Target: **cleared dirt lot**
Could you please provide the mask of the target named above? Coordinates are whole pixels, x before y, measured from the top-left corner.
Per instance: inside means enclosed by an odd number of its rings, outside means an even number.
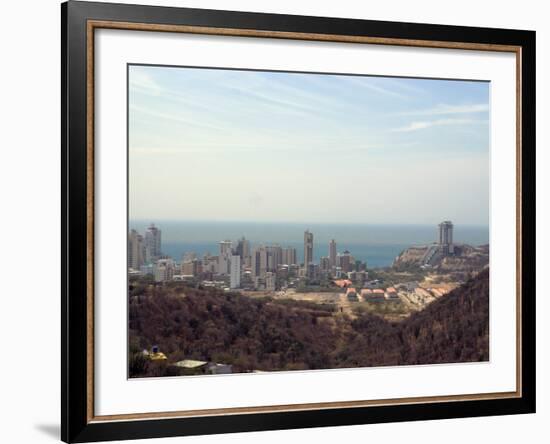
[[[359,301],[349,301],[344,291],[326,292],[298,292],[293,289],[272,292],[262,291],[248,291],[242,293],[248,296],[257,298],[266,297],[270,297],[281,300],[287,299],[305,301],[321,304],[332,304],[337,307],[336,314],[345,314],[353,318],[357,316],[356,311],[362,311],[378,315],[387,319],[396,320],[400,320],[405,318],[415,310],[414,308],[405,303],[400,299],[395,301],[365,302],[359,296]]]

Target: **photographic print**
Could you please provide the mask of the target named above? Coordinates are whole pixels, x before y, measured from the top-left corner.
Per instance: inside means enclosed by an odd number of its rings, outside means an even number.
[[[489,360],[490,83],[482,81],[387,77],[334,73],[284,72],[129,64],[128,69],[128,372],[130,378],[209,375],[480,362]]]
[[[508,29],[86,2],[65,2],[61,9],[62,220],[61,241],[61,436],[66,443],[116,440],[533,413],[536,409],[535,68],[536,32]]]

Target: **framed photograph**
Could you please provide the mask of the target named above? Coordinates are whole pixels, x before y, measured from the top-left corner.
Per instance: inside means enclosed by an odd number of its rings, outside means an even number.
[[[526,413],[535,412],[535,32],[527,31],[69,1],[62,6],[62,434],[66,443]]]

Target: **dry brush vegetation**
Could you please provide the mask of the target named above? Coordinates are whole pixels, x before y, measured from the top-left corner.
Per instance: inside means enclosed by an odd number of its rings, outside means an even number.
[[[135,281],[130,284],[129,308],[130,376],[153,376],[179,374],[169,365],[161,367],[150,366],[141,356],[140,351],[157,344],[168,357],[168,363],[184,359],[193,359],[232,364],[234,372],[340,368],[484,361],[489,359],[489,270],[484,270],[463,285],[400,322],[388,321],[370,313],[361,313],[354,319],[334,311],[333,305],[288,300],[254,299],[239,294],[210,289],[191,288],[175,283],[159,285],[143,281]]]

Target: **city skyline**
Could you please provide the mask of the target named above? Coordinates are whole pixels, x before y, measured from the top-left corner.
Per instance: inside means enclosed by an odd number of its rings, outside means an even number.
[[[308,228],[303,231],[303,262],[298,257],[296,247],[277,243],[254,244],[243,235],[236,240],[225,237],[217,241],[217,251],[202,254],[190,249],[180,255],[181,260],[163,252],[162,227],[151,223],[142,234],[132,227],[128,237],[128,286],[130,354],[129,369],[130,376],[179,376],[267,371],[329,368],[340,365],[330,357],[351,359],[347,365],[359,366],[369,350],[377,357],[390,346],[389,357],[400,362],[413,347],[403,343],[403,338],[413,338],[421,343],[427,337],[436,347],[436,357],[419,358],[415,351],[410,363],[439,362],[442,343],[446,347],[450,338],[464,338],[464,351],[457,354],[455,346],[444,360],[477,362],[488,359],[488,289],[489,245],[476,246],[454,243],[454,222],[445,219],[437,226],[439,233],[428,245],[405,247],[393,260],[390,266],[378,268],[357,257],[354,250],[339,245],[335,237],[323,246],[323,256],[316,256],[315,231]],[[319,361],[320,354],[307,352],[313,338],[321,338],[323,350],[327,351],[325,340],[335,335],[326,361]],[[472,300],[481,285],[485,285],[482,295],[487,300],[481,314]],[[428,307],[427,324],[434,332],[420,326],[415,315]],[[357,340],[366,336],[379,338],[381,344],[374,346],[371,340],[357,348]],[[399,325],[407,325],[409,317],[416,331],[429,331],[417,336],[411,327],[395,332]],[[450,333],[448,326],[458,326],[464,333]],[[386,361],[364,361],[368,365],[385,365]],[[476,335],[483,339],[484,343],[471,342]],[[464,314],[456,314],[461,302]],[[373,329],[365,334],[364,326],[369,326]],[[472,320],[459,321],[467,314]]]
[[[350,251],[345,246],[343,252],[338,251],[336,238],[331,238],[329,242],[324,242],[326,249],[326,255],[313,254],[322,244],[314,241],[314,233],[308,228],[303,233],[303,262],[298,261],[297,248],[288,240],[282,243],[277,241],[252,242],[243,234],[236,242],[229,236],[215,242],[219,250],[218,256],[209,251],[203,253],[203,259],[215,258],[218,273],[231,276],[231,288],[238,288],[240,278],[234,278],[241,273],[241,265],[247,265],[255,274],[260,267],[266,269],[268,257],[272,257],[276,266],[282,264],[302,266],[306,277],[310,275],[310,265],[318,265],[326,269],[334,268],[342,256],[352,257]],[[164,252],[162,248],[161,237],[162,230],[154,223],[150,223],[142,236],[135,227],[130,229],[128,235],[128,268],[135,271],[140,271],[141,265],[151,265],[169,260],[175,263],[179,262],[177,258]],[[454,255],[453,223],[447,220],[438,224],[438,238],[429,243],[428,248],[438,245],[436,250],[448,255]],[[188,250],[180,253],[182,265],[199,259],[200,254]],[[234,267],[234,257],[239,258],[239,268]],[[367,263],[363,260],[359,259],[359,263]],[[235,287],[232,282],[237,282]],[[262,254],[265,258],[261,259]]]
[[[442,214],[462,225],[488,225],[489,218],[489,83],[476,82],[202,69],[131,66],[129,78],[129,210],[131,219],[240,220],[334,223],[394,223],[433,224],[439,222]]]

